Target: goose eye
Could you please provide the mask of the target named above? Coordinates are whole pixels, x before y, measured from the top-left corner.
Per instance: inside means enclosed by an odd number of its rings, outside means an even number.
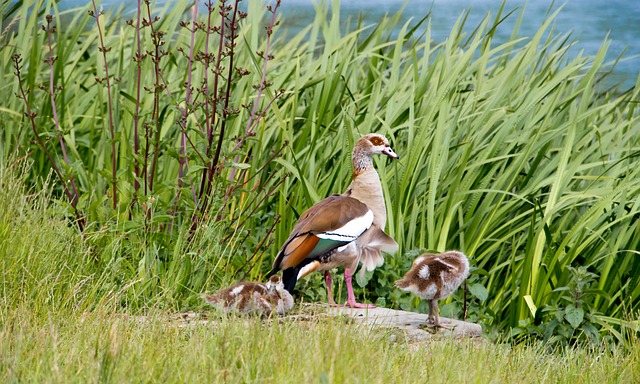
[[[384,144],[383,140],[379,137],[372,137],[370,140],[371,143],[375,146],[379,146]]]

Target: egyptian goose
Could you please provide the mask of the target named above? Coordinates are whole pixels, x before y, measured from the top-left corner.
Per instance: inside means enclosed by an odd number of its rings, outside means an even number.
[[[396,287],[408,292],[412,293],[424,300],[429,300],[429,316],[428,321],[429,325],[436,327],[440,327],[437,300],[448,297],[456,290],[469,275],[469,263],[467,258],[462,252],[456,251],[449,251],[439,254],[431,254],[427,253],[417,257],[413,262],[412,266],[402,279],[395,282]]]
[[[333,195],[315,204],[301,215],[293,230],[276,257],[272,269],[267,276],[271,276],[282,269],[285,289],[292,293],[297,281],[313,271],[324,271],[329,303],[335,306],[331,291],[332,278],[329,270],[341,266],[345,267],[345,279],[348,295],[346,306],[362,308],[371,307],[356,302],[352,284],[352,272],[361,262],[365,270],[372,270],[383,263],[382,251],[393,253],[397,251],[399,245],[384,232],[386,221],[386,209],[380,179],[373,165],[372,155],[382,154],[394,159],[400,158],[391,148],[387,139],[379,134],[369,134],[359,139],[352,152],[353,180],[343,195]]]
[[[283,314],[289,311],[293,306],[293,298],[290,293],[284,290],[284,285],[279,276],[272,276],[266,284],[250,282],[243,282],[221,290],[212,295],[203,295],[203,299],[208,303],[220,310],[226,312],[237,312],[247,314],[263,314],[268,315],[273,312]]]

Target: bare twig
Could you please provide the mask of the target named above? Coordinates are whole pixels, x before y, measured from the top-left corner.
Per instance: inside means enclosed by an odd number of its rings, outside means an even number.
[[[160,125],[159,114],[160,92],[167,87],[161,80],[161,75],[160,62],[162,57],[169,53],[160,48],[166,43],[163,41],[164,32],[156,30],[154,26],[155,22],[159,21],[159,17],[152,17],[149,0],[145,0],[146,9],[149,20],[143,20],[143,26],[150,26],[152,42],[154,46],[154,51],[150,53],[154,64],[154,71],[155,81],[152,90],[154,97],[152,119],[154,131],[154,149],[153,158],[151,164],[151,168],[147,176],[148,190],[149,192],[153,191],[153,188],[160,148]],[[149,152],[149,139],[150,135],[147,130],[146,138],[147,142],[147,146],[145,150],[145,168],[147,168],[147,164]],[[145,194],[148,192],[145,187]]]
[[[254,252],[250,257],[246,259],[244,264],[238,269],[234,275],[239,271],[244,272],[240,280],[244,280],[247,275],[247,270],[253,270],[253,262],[258,259],[259,259],[258,255],[262,256],[272,243],[274,239],[270,239],[271,236],[275,230],[278,223],[280,222],[281,218],[280,216],[276,216],[271,226],[260,243],[256,248]],[[269,238],[269,243],[265,247],[264,244]],[[252,263],[249,268],[248,267],[245,271],[245,267],[250,263]]]
[[[64,162],[71,168],[71,164],[67,152],[59,121],[55,99],[55,93],[59,88],[55,86],[54,73],[54,64],[58,57],[53,54],[52,34],[56,32],[56,27],[51,25],[53,18],[50,14],[46,16],[47,27],[43,26],[42,29],[47,33],[47,44],[49,51],[49,57],[43,61],[49,65],[49,93],[55,128],[56,135],[58,139],[63,157]],[[72,195],[71,204],[75,210],[79,197],[74,177],[70,176],[68,181],[71,186],[71,191]]]
[[[195,34],[197,27],[197,23],[198,1],[196,0],[192,8],[192,24],[190,45],[188,59],[187,81],[186,85],[185,108],[182,109],[182,123],[185,127],[189,112],[192,108],[192,79],[193,63],[195,44]],[[181,133],[181,142],[179,164],[178,195],[180,192],[183,181],[185,169],[188,165],[186,150],[187,134],[184,128]],[[197,197],[194,192],[193,199],[197,205]]]
[[[219,164],[221,151],[225,135],[226,124],[230,116],[238,113],[238,111],[230,106],[231,87],[233,80],[234,73],[238,73],[234,67],[234,55],[237,35],[236,32],[239,29],[238,20],[248,16],[238,10],[238,4],[240,0],[235,0],[234,5],[226,5],[226,0],[221,0],[219,10],[221,17],[221,22],[220,26],[216,31],[220,34],[220,38],[216,63],[213,69],[214,73],[213,106],[215,107],[222,102],[221,115],[219,122],[220,126],[215,152],[212,159],[208,163],[206,169],[204,170],[200,193],[201,198],[201,203],[199,209],[202,216],[207,210],[209,200],[209,196],[211,192],[215,173],[220,170]],[[210,157],[213,144],[213,134],[208,132],[207,156]],[[221,78],[226,80],[224,92],[220,99],[219,90],[220,92],[219,82]],[[228,58],[226,79],[223,75],[224,69],[221,64],[223,57]],[[210,114],[213,117],[215,113]]]
[[[271,37],[273,33],[273,28],[278,24],[276,20],[276,13],[281,4],[281,0],[277,0],[275,6],[267,6],[268,11],[272,13],[269,25],[266,28],[267,37],[265,45],[265,51],[263,55],[263,66],[261,78],[256,99],[254,100],[251,112],[245,128],[245,135],[236,145],[236,149],[240,147],[246,138],[254,135],[253,131],[259,120],[264,114],[264,110],[259,113],[258,110],[261,99],[265,89],[270,85],[266,80],[268,62],[272,57],[270,53]],[[273,100],[267,106],[266,110],[274,100],[284,93],[282,90],[281,92],[277,92]]]
[[[224,105],[222,111],[222,116],[216,149],[210,170],[210,172],[213,172],[217,166],[219,160],[225,133],[226,124],[230,115],[235,114],[231,109],[229,104],[231,87],[234,68],[234,54],[236,34],[237,27],[238,6],[239,0],[236,0],[233,9],[233,13],[229,27],[229,41],[224,45],[228,50],[229,61],[227,71],[227,80],[224,98]],[[207,192],[208,194],[210,191],[210,183]],[[224,16],[223,18],[223,25],[224,23]]]
[[[116,145],[115,128],[113,120],[113,107],[111,95],[111,82],[109,73],[107,57],[106,54],[112,49],[105,47],[103,34],[100,22],[100,16],[104,14],[102,10],[98,13],[95,0],[92,0],[93,11],[89,11],[89,15],[95,18],[100,42],[99,50],[102,54],[105,73],[105,77],[104,79],[107,90],[108,114],[109,132],[111,137],[112,164],[112,178],[111,182],[112,186],[112,200],[113,208],[117,210],[117,156]]]
[[[135,26],[136,36],[136,53],[133,60],[136,62],[136,99],[135,110],[133,118],[134,124],[134,175],[135,175],[134,186],[136,193],[139,191],[140,185],[139,180],[140,176],[140,166],[138,157],[140,153],[139,124],[140,118],[141,91],[142,87],[141,82],[142,75],[141,73],[142,62],[145,56],[142,52],[141,41],[141,15],[142,11],[141,6],[141,0],[137,0],[136,22]],[[133,201],[137,200],[137,196],[133,196]]]
[[[22,79],[21,73],[22,65],[22,57],[18,54],[14,54],[12,58],[14,70],[14,74],[18,80],[18,86],[20,93],[15,95],[24,101],[26,110],[25,115],[29,120],[36,141],[45,154],[54,172],[62,184],[62,186],[64,193],[71,204],[76,216],[76,222],[80,230],[83,231],[85,223],[85,220],[81,213],[77,208],[74,197],[67,184],[66,180],[59,167],[54,160],[52,155],[47,148],[45,143],[38,133],[35,120],[37,113],[32,111],[27,96],[31,90],[25,89]]]

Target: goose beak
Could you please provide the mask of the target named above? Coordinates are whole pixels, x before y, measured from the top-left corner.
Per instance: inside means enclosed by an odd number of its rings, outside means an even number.
[[[388,156],[389,157],[395,159],[399,159],[399,155],[396,154],[391,147],[388,146],[384,148],[381,153]]]

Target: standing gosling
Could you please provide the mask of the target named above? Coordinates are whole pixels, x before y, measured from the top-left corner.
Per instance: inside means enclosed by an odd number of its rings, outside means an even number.
[[[415,259],[412,266],[402,279],[395,282],[395,285],[402,290],[413,293],[424,300],[429,300],[429,313],[428,324],[435,327],[440,327],[437,301],[449,296],[456,290],[469,275],[469,263],[467,258],[462,252],[456,251],[449,251],[441,254],[423,254]]]
[[[261,314],[268,315],[274,312],[279,314],[283,314],[290,310],[293,306],[293,298],[290,293],[284,290],[284,285],[279,276],[274,274],[266,284],[250,282],[242,282],[227,288],[220,290],[212,295],[203,295],[204,300],[216,308],[224,312],[236,312],[246,314]]]

